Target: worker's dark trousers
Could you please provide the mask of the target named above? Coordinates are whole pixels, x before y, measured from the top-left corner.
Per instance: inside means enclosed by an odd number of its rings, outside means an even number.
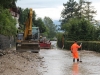
[[[73,58],[73,62],[75,62],[75,58]],[[79,59],[77,59],[77,62],[79,62]]]
[[[77,62],[79,62],[79,59],[77,59]]]
[[[75,62],[75,58],[73,58],[73,62]]]

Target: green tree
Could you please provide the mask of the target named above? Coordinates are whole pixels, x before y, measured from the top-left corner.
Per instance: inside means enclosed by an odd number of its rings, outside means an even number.
[[[79,19],[75,18],[77,19],[70,19],[68,23],[64,24],[64,26],[62,27],[64,27],[66,32],[68,33],[67,36],[67,40],[95,40],[95,34],[96,30],[94,26],[88,21],[84,19]]]
[[[15,2],[18,0],[0,0],[0,34],[9,36],[16,35],[16,20],[14,19],[9,11],[9,9],[11,9],[15,12],[18,12],[16,6]]]
[[[91,6],[92,2],[87,1],[86,0],[85,5],[84,9],[85,7],[83,14],[84,12],[84,17],[89,21],[93,21],[94,20],[94,16],[96,13],[96,11],[95,11],[93,6]]]
[[[0,8],[0,14],[1,12],[0,17],[0,34],[6,35],[9,36],[17,34],[16,33],[16,25],[15,27],[16,23],[16,20],[12,18],[11,14],[10,14],[8,9],[4,9]]]
[[[24,30],[25,23],[28,17],[29,11],[31,9],[27,8],[25,9],[19,8],[19,20],[18,18],[20,29]],[[34,15],[34,13],[32,14]],[[33,12],[34,12],[34,11],[33,10]],[[34,17],[35,16],[33,16],[33,17]]]
[[[95,14],[96,16],[96,12],[93,6],[91,6],[92,2],[83,0],[79,0],[79,14],[80,12],[79,16],[82,18],[83,17],[87,20],[93,23],[94,22],[95,24],[96,21],[94,19]]]
[[[18,0],[0,0],[0,6],[6,9],[7,8],[16,8],[16,4],[14,3]]]
[[[45,27],[44,23],[41,18],[36,18],[38,19],[34,21],[34,26],[39,27],[40,31],[40,33],[42,33],[46,32],[46,25]]]
[[[81,40],[96,40],[96,37],[94,36],[99,36],[95,34],[98,33],[99,33],[99,29],[98,28],[98,32],[95,26],[94,25],[93,21],[94,15],[96,12],[97,11],[93,11],[95,10],[90,6],[92,2],[90,2],[83,0],[79,0],[79,3],[78,3],[73,0],[70,0],[65,4],[62,5],[66,8],[62,11],[61,15],[62,14],[61,18],[62,17],[63,18],[62,21],[61,25],[61,29],[65,31],[66,34],[67,32],[67,39],[70,40],[76,40],[74,39]]]
[[[76,18],[78,16],[76,16],[78,12],[78,3],[77,2],[73,0],[69,0],[67,3],[63,4],[64,8],[61,13],[62,20],[61,21],[63,25],[64,23],[69,22],[67,21],[71,18]]]
[[[19,8],[19,13],[20,11],[19,16],[20,14],[18,21],[19,21],[19,25],[22,24],[24,24],[24,20],[23,9],[21,8]]]
[[[37,18],[36,20],[36,15],[35,11],[33,11],[32,22],[32,26],[34,26],[39,27],[40,31],[40,33],[46,32],[46,28],[41,18]],[[26,21],[28,17],[29,11],[31,9],[25,8],[27,9],[21,9],[20,7],[19,11],[20,11],[19,23],[22,30],[24,29],[24,26]]]
[[[48,30],[48,38],[54,38],[56,35],[56,27],[52,20],[48,17],[45,17],[44,19],[44,23],[46,26]]]
[[[79,14],[78,12],[78,17],[81,18],[84,16],[83,14],[85,2],[84,0],[79,0],[78,8],[79,12],[78,10]]]

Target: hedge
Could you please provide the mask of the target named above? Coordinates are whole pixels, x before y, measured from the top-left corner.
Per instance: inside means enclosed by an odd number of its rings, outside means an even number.
[[[100,52],[100,42],[98,41],[78,41],[79,46],[81,42],[82,44],[82,50],[88,50],[93,51]],[[64,49],[69,50],[70,50],[70,48],[74,41],[66,41],[68,40],[64,41]],[[59,41],[58,39],[57,43],[58,47],[62,48],[62,44],[61,46],[62,43],[61,40]]]

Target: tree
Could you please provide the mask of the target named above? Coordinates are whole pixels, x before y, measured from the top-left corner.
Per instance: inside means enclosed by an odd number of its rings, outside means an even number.
[[[88,20],[83,19],[79,19],[78,18],[74,19],[70,19],[68,23],[64,24],[63,28],[64,27],[65,28],[65,32],[69,33],[67,35],[67,40],[89,40],[87,41],[91,40],[94,40],[95,38],[95,34],[96,30],[94,26],[93,27],[93,23],[92,25]]]
[[[39,27],[40,31],[40,33],[42,33],[46,31],[46,28],[41,18],[37,18],[36,20],[36,15],[35,11],[33,11],[32,22],[32,26],[35,27],[33,26]],[[24,26],[26,21],[28,17],[29,11],[31,9],[25,8],[27,9],[21,9],[20,7],[19,11],[20,11],[19,23],[22,30],[24,29]]]
[[[27,21],[29,10],[31,9],[27,8],[25,9],[19,8],[19,20],[18,18],[20,28],[23,30],[25,25],[26,19]],[[33,14],[34,14],[34,13],[33,12]]]
[[[45,27],[44,23],[41,18],[36,18],[38,19],[34,21],[34,26],[39,27],[40,31],[40,33],[42,33],[46,32],[46,25]]]
[[[91,2],[90,2],[83,0],[79,0],[79,4],[78,4],[73,0],[68,0],[70,1],[65,4],[63,4],[65,8],[62,12],[62,19],[63,17],[61,25],[61,29],[65,31],[66,34],[67,32],[68,39],[71,40],[79,39],[80,40],[93,40],[95,39],[96,41],[96,37],[94,36],[98,36],[96,34],[96,31],[98,34],[99,32],[99,31],[97,32],[96,29],[96,28],[92,22],[93,22],[93,18],[95,17],[93,17],[96,12],[96,11],[93,10],[93,7],[90,6]]]
[[[77,14],[75,13],[78,13],[78,3],[77,2],[73,0],[69,0],[67,3],[63,4],[64,8],[62,12],[61,13],[62,20],[61,21],[63,25],[64,23],[69,22],[67,21],[71,18],[76,18],[77,16],[76,17]]]
[[[18,0],[0,0],[0,7],[3,7],[4,9],[9,8],[16,8],[16,4],[14,3]]]
[[[48,38],[54,38],[56,34],[56,27],[52,20],[48,17],[45,17],[44,19],[44,23],[46,26],[48,30]]]
[[[4,9],[0,8],[1,9],[0,12],[0,34],[7,35],[7,36],[16,35],[16,25],[15,27],[16,23],[16,20],[12,18],[11,14],[10,14],[8,9]]]
[[[23,25],[24,25],[26,20],[27,20],[28,16],[29,10],[28,8],[25,9],[19,8],[20,15],[19,13],[20,17],[19,15],[19,23]]]
[[[78,13],[79,11],[78,17],[81,19],[83,16],[83,14],[85,2],[84,0],[79,0],[78,9],[79,9]]]
[[[83,17],[87,20],[93,23],[93,22],[97,22],[94,20],[94,15],[96,15],[96,11],[95,11],[93,6],[91,6],[92,2],[87,1],[83,0],[80,0],[79,3],[79,12],[80,12],[79,16],[82,18]]]
[[[19,22],[20,27],[24,24],[24,20],[23,9],[21,8],[19,8],[19,13],[20,11],[19,15],[20,15],[18,20]]]
[[[9,11],[9,9],[10,9],[15,12],[17,13],[18,12],[17,9],[15,2],[18,0],[0,0],[0,34],[9,36],[16,35],[16,20],[14,19]]]
[[[84,17],[89,21],[93,21],[94,20],[93,17],[94,19],[94,14],[96,14],[96,11],[95,11],[93,6],[89,6],[93,3],[88,1],[86,3],[85,1],[85,5],[84,9],[85,7],[84,12]]]

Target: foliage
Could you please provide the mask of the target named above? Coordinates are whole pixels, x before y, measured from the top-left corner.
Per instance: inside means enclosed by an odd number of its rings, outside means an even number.
[[[34,26],[39,27],[40,31],[40,33],[46,32],[46,28],[41,18],[37,18],[36,20],[36,14],[34,10],[33,12],[32,22],[32,26]],[[19,23],[22,30],[24,29],[24,25],[28,17],[28,14],[30,9],[28,8],[24,9],[20,8],[19,10],[20,12]]]
[[[84,12],[83,10],[84,18],[85,18],[89,21],[93,21],[94,19],[93,20],[95,13],[96,15],[96,11],[95,11],[93,6],[91,6],[92,2],[86,1],[85,1],[84,5],[85,3],[84,8]]]
[[[62,48],[62,41],[63,33],[58,32],[57,35],[57,43],[58,47]]]
[[[94,8],[90,6],[92,2],[87,1],[83,0],[79,0],[79,3],[77,3],[77,2],[73,0],[69,0],[67,3],[63,4],[64,8],[64,9],[61,13],[62,21],[61,19],[62,24],[61,22],[61,28],[65,33],[68,41],[69,40],[77,40],[75,39],[80,40],[99,40],[100,31],[99,27],[98,29],[95,27],[93,22],[95,22],[94,18],[93,20],[94,16],[94,14],[97,12],[93,9]]]
[[[10,14],[8,9],[6,9],[0,8],[0,34],[11,36],[9,35],[15,35],[16,33],[16,25],[15,27],[16,23],[16,20],[12,18],[11,14]]]
[[[35,20],[34,25],[34,26],[39,27],[40,31],[40,33],[42,33],[46,32],[46,25],[45,27],[44,23],[41,18],[37,18],[37,20]]]
[[[48,30],[47,34],[48,32],[48,38],[54,38],[56,35],[56,27],[52,20],[48,17],[45,17],[44,19],[44,23]]]
[[[26,19],[27,21],[29,10],[27,7],[25,10],[21,8],[19,8],[20,15],[19,18],[19,23],[22,28],[21,24],[22,26],[23,24],[24,26]]]
[[[78,3],[77,2],[73,0],[69,0],[67,3],[63,4],[64,8],[62,12],[61,11],[61,16],[63,19],[62,18],[62,23],[63,25],[66,21],[67,23],[70,18],[76,18],[77,16],[75,15],[78,15]]]
[[[62,12],[61,13],[62,21],[61,19],[62,24],[61,22],[62,25],[67,22],[69,22],[67,21],[71,18],[79,18],[80,19],[84,17],[85,19],[91,22],[95,22],[94,17],[95,13],[96,15],[96,11],[95,11],[93,6],[91,6],[91,4],[92,2],[87,1],[83,0],[79,0],[79,3],[77,3],[77,2],[73,0],[69,0],[67,3],[63,4],[64,8]]]
[[[13,8],[14,8],[15,12],[16,10],[16,4],[14,3],[18,0],[0,0],[0,34],[1,34],[9,36],[17,34],[16,33],[16,28],[15,24],[16,26],[16,21],[12,16],[8,9]]]
[[[44,36],[48,37],[46,38],[51,38],[55,37],[56,33],[56,27],[54,23],[53,25],[53,21],[48,17],[46,17],[42,20],[40,17],[36,18],[36,14],[34,10],[33,13],[33,19],[32,17],[33,26],[39,27],[41,35]],[[19,23],[22,30],[24,29],[24,25],[28,15],[29,11],[29,9],[28,8],[24,9],[20,8],[19,10],[20,12]]]
[[[100,52],[100,42],[96,41],[78,41],[78,44],[82,43],[82,49],[80,48],[79,50],[88,50],[98,52]],[[65,43],[64,48],[68,50],[70,50],[70,48],[74,41],[65,41]],[[61,48],[60,45],[59,47]]]
[[[19,15],[20,15],[18,20],[19,22],[20,27],[22,27],[23,23],[24,25],[24,20],[23,9],[21,8],[19,8],[19,13],[20,11]]]
[[[14,3],[18,0],[0,0],[0,6],[4,8],[4,9],[9,8],[13,8],[11,7],[16,8],[16,4]]]
[[[96,27],[96,31],[95,34],[96,40],[100,41],[100,25],[97,29]]]
[[[84,19],[80,19],[80,20],[76,18],[77,19],[70,19],[68,23],[64,24],[63,27],[65,31],[65,32],[69,33],[65,36],[67,36],[67,40],[94,40],[95,39],[94,35],[95,37],[95,32],[96,30],[94,26],[88,21]]]

